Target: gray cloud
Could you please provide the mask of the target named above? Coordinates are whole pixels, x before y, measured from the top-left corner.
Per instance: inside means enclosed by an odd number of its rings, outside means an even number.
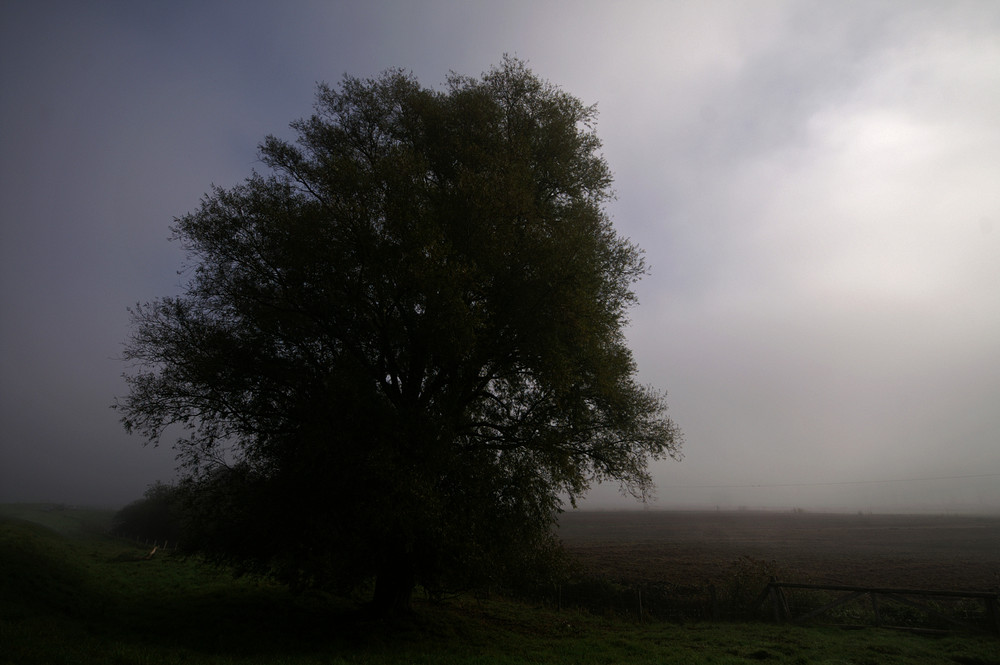
[[[653,272],[642,284],[630,334],[644,381],[669,390],[673,414],[687,433],[686,460],[655,465],[663,505],[714,504],[865,508],[958,505],[983,509],[1000,507],[1000,469],[1000,292],[1000,8],[991,2],[527,3],[488,4],[427,2],[245,4],[237,15],[224,3],[127,4],[9,3],[0,8],[0,293],[0,499],[123,503],[173,472],[171,451],[145,449],[122,433],[108,404],[124,390],[118,353],[127,332],[126,305],[178,291],[182,253],[166,240],[172,218],[193,208],[211,183],[234,185],[256,166],[256,145],[267,133],[288,134],[287,123],[310,112],[315,83],[404,65],[429,86],[443,82],[449,70],[476,75],[507,52],[528,59],[537,72],[601,109],[599,128],[620,196],[609,210],[620,229],[644,247]],[[598,488],[589,505],[616,505],[614,489]],[[906,480],[888,483],[832,484],[860,480]]]

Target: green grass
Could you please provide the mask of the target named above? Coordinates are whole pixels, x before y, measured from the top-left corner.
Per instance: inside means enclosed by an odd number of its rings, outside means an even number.
[[[147,549],[103,536],[97,530],[110,514],[20,506],[2,508],[0,522],[0,663],[7,665],[95,663],[168,665],[229,664],[453,663],[460,664],[571,663],[714,663],[719,665],[742,663],[980,663],[1000,663],[1000,639],[984,635],[921,636],[871,628],[859,631],[750,623],[635,624],[624,619],[538,607],[497,599],[458,598],[439,604],[419,602],[415,619],[394,625],[367,620],[350,602],[317,596],[294,597],[266,581],[238,580],[194,560],[160,553],[146,561]]]
[[[80,536],[107,532],[110,528],[114,511],[97,509],[68,507],[60,504],[0,504],[0,519],[4,518],[31,522],[68,536]]]

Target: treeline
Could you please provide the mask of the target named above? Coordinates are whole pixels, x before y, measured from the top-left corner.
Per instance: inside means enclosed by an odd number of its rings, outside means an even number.
[[[142,498],[130,503],[115,514],[112,521],[112,533],[119,536],[147,541],[166,542],[172,543],[176,547],[181,542],[184,525],[182,489],[178,486],[158,482],[146,490]]]

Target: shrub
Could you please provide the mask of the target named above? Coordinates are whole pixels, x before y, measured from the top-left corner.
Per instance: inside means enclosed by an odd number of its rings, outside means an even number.
[[[733,617],[740,618],[749,617],[756,612],[755,604],[770,581],[781,578],[783,571],[776,561],[761,561],[745,555],[740,557],[732,563],[720,590],[722,596],[721,600],[723,607],[727,608]]]
[[[112,521],[112,533],[121,536],[153,541],[177,543],[181,536],[180,519],[180,499],[178,487],[157,482],[145,492],[143,498],[132,502],[117,512]]]

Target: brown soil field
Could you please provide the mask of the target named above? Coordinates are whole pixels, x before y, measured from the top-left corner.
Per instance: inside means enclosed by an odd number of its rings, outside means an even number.
[[[566,549],[587,573],[623,584],[656,584],[695,586],[724,582],[738,566],[734,563],[747,556],[776,570],[781,581],[897,588],[947,590],[993,590],[1000,586],[1000,516],[916,515],[893,515],[756,512],[691,512],[650,510],[613,512],[567,512],[561,516],[559,534]]]

